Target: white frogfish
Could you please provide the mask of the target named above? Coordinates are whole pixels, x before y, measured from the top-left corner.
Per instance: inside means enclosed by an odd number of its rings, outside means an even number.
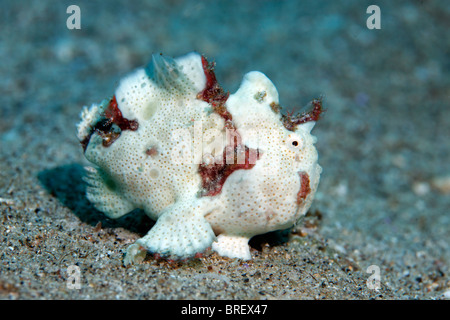
[[[318,186],[321,171],[315,146],[316,138],[310,133],[322,112],[322,99],[312,100],[309,111],[297,114],[282,114],[277,90],[272,82],[261,72],[253,71],[246,74],[238,90],[230,95],[217,83],[213,63],[209,63],[204,56],[194,52],[174,59],[157,53],[147,66],[136,70],[121,80],[113,96],[82,111],[78,134],[85,156],[94,166],[86,168],[87,197],[95,207],[111,218],[118,218],[139,207],[156,223],[147,234],[128,247],[123,262],[128,264],[142,261],[148,252],[167,259],[184,259],[193,257],[209,248],[223,256],[247,260],[251,258],[248,241],[253,236],[293,226],[309,209]]]

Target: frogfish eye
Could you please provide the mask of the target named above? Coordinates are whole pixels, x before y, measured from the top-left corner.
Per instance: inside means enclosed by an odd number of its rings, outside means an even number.
[[[286,141],[286,146],[293,151],[297,151],[303,148],[303,142],[300,136],[291,134],[293,135],[289,135]]]

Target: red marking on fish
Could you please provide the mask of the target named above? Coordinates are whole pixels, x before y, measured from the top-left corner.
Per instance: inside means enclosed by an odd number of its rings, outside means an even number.
[[[202,57],[202,65],[206,79],[206,83],[205,88],[201,92],[197,94],[197,98],[211,104],[213,110],[217,113],[227,121],[232,121],[232,116],[225,107],[225,103],[229,96],[229,92],[225,92],[222,88],[217,81],[214,71],[215,63],[209,63],[203,55]]]
[[[291,131],[295,131],[296,127],[301,124],[312,121],[318,121],[321,115],[324,111],[322,105],[322,99],[316,99],[311,102],[312,108],[310,111],[301,113],[301,114],[294,116],[293,113],[288,113],[282,116],[283,125],[284,125],[286,129]]]
[[[300,189],[298,193],[297,194],[297,204],[299,205],[303,203],[311,191],[310,185],[310,181],[309,176],[306,172],[299,172],[300,180]]]
[[[91,132],[85,138],[81,143],[81,144],[85,152],[91,137],[94,132],[96,132],[101,136],[103,140],[102,144],[104,147],[108,147],[120,137],[121,132],[117,132],[113,130],[113,124],[117,125],[121,131],[128,130],[135,131],[139,128],[139,123],[135,120],[129,120],[123,117],[122,113],[118,107],[117,101],[115,95],[110,101],[108,106],[104,112],[102,119],[97,122]]]
[[[234,171],[242,169],[247,170],[252,169],[255,165],[257,160],[259,160],[261,155],[258,149],[251,149],[246,146],[239,145],[235,147],[229,146],[224,149],[221,163],[203,164],[199,165],[199,172],[202,178],[203,196],[214,196],[220,193],[226,180]],[[245,161],[240,161],[243,157]]]

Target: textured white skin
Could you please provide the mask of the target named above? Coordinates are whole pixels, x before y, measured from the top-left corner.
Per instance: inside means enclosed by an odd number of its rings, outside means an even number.
[[[212,153],[216,156],[222,154],[223,145],[213,145],[207,137],[218,135],[225,137],[224,120],[212,110],[209,104],[195,97],[202,91],[206,83],[200,55],[193,53],[174,59],[154,55],[150,73],[141,68],[122,80],[115,93],[119,108],[126,119],[139,121],[138,131],[123,131],[118,139],[108,147],[103,147],[101,138],[96,132],[92,135],[85,153],[87,159],[96,166],[88,169],[88,185],[87,196],[93,204],[111,218],[117,218],[136,208],[142,208],[156,223],[148,234],[129,247],[124,262],[126,264],[142,261],[147,251],[171,258],[188,258],[210,247],[221,255],[234,258],[251,259],[248,242],[252,236],[292,226],[304,215],[310,206],[318,185],[321,169],[317,162],[317,153],[314,145],[315,139],[310,132],[315,123],[311,122],[297,126],[296,132],[287,131],[280,121],[280,114],[273,111],[270,105],[278,102],[278,92],[270,80],[259,71],[246,74],[239,90],[227,99],[226,106],[233,118],[233,123],[247,147],[260,150],[261,156],[251,170],[235,170],[227,179],[220,193],[215,196],[201,196],[201,178],[198,168],[202,155],[197,153],[199,142],[195,137],[202,137],[203,154]],[[99,118],[95,119],[99,106],[93,105],[90,112],[84,109],[78,129],[78,134],[80,141]],[[297,194],[300,189],[300,171],[309,174],[311,192],[303,202],[298,203]],[[180,150],[191,151],[182,155],[195,155],[182,161],[176,156]],[[150,149],[157,150],[156,154],[145,153]],[[292,145],[293,141],[299,142],[297,148]]]

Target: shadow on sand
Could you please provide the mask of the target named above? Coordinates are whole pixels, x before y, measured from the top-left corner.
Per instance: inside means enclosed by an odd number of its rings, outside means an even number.
[[[103,228],[114,228],[121,227],[144,236],[154,223],[142,210],[135,210],[118,219],[110,219],[100,211],[96,210],[86,197],[86,183],[82,180],[85,173],[84,168],[80,165],[75,163],[41,171],[38,175],[38,179],[48,192],[59,200],[63,205],[67,207],[82,221],[95,227],[100,221]]]

